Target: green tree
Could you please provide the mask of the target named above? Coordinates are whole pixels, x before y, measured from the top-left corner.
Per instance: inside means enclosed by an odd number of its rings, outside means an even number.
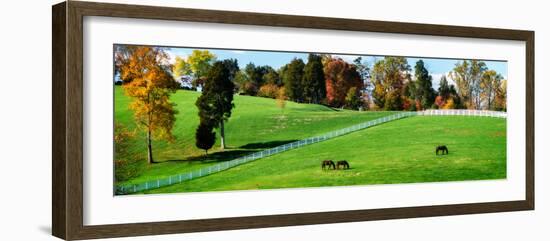
[[[234,86],[231,76],[231,70],[227,67],[227,63],[216,61],[213,65],[206,77],[201,96],[197,99],[196,104],[199,110],[199,116],[202,124],[218,127],[220,131],[221,143],[221,150],[225,149],[226,145],[225,140],[225,123],[230,118],[232,109],[234,106],[233,102]]]
[[[438,94],[440,96],[446,99],[451,95],[451,89],[447,79],[446,76],[442,76],[439,83]]]
[[[269,66],[267,66],[267,71],[263,76],[263,83],[266,84],[271,84],[279,86],[282,86],[283,84],[280,76],[278,72],[271,67]]]
[[[196,147],[204,150],[206,157],[208,154],[208,150],[212,148],[215,143],[215,132],[213,132],[213,127],[209,125],[206,123],[201,122],[197,128],[195,134],[195,143]]]
[[[303,94],[302,79],[303,77],[305,64],[301,59],[295,58],[288,64],[287,63],[285,70],[283,74],[283,80],[286,91],[287,97],[291,100],[297,102],[303,102]]]
[[[226,59],[222,61],[229,73],[229,78],[232,82],[233,81],[240,69],[239,68],[238,61],[235,59]]]
[[[257,93],[260,87],[264,84],[266,79],[265,76],[271,71],[276,72],[269,66],[257,66],[252,63],[250,63],[245,66],[244,71],[239,75],[237,79],[239,83],[241,91],[246,94],[254,96],[258,94]],[[276,80],[269,80],[272,81],[278,81]],[[272,77],[274,76],[269,76]]]
[[[240,93],[242,93],[246,95],[250,95],[252,96],[256,94],[258,90],[258,86],[254,85],[249,79],[246,73],[242,70],[241,70],[236,73],[233,83],[234,82],[236,90]]]
[[[302,81],[303,91],[303,98],[305,102],[319,104],[325,99],[326,95],[325,79],[324,74],[323,68],[322,59],[320,55],[312,54],[308,54],[308,62],[304,68],[304,72]]]
[[[414,82],[416,86],[415,91],[416,91],[415,96],[415,100],[419,101],[422,109],[426,109],[430,108],[433,104],[436,96],[434,89],[432,87],[432,77],[429,73],[424,64],[423,60],[418,60],[414,68],[415,70],[415,80]]]
[[[346,108],[354,110],[357,110],[363,107],[363,102],[361,98],[361,94],[359,89],[356,87],[351,87],[348,91],[346,95],[345,101],[346,103]]]

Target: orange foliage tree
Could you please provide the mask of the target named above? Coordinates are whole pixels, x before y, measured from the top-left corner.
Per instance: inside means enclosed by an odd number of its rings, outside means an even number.
[[[268,83],[268,84],[263,85],[259,90],[257,95],[263,97],[272,98],[276,98],[279,90],[279,88],[276,84],[272,84]]]
[[[327,100],[328,104],[334,107],[341,107],[345,105],[346,101],[346,97],[349,90],[354,87],[358,90],[363,88],[363,83],[360,75],[356,69],[355,65],[350,64],[339,58],[337,59],[333,59],[327,62],[324,69],[325,75],[326,88],[326,92]]]
[[[446,100],[443,96],[439,95],[435,98],[435,99],[434,103],[439,107],[437,108],[442,109],[446,102]]]
[[[173,140],[172,129],[174,125],[176,111],[173,104],[169,99],[171,93],[176,91],[178,84],[172,76],[170,64],[168,62],[168,56],[162,48],[147,47],[141,46],[117,46],[115,53],[115,61],[116,69],[123,83],[124,93],[133,99],[129,107],[134,112],[134,116],[137,126],[145,131],[146,136],[148,163],[154,163],[152,148],[152,138],[171,141]]]

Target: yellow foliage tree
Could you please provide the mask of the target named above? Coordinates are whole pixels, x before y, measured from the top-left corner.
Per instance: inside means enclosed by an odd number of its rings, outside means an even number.
[[[444,105],[440,108],[445,109],[454,109],[455,107],[455,106],[453,98],[448,98]]]
[[[278,107],[281,108],[283,115],[284,113],[284,109],[286,105],[286,101],[287,97],[285,88],[279,88],[277,92],[276,101]]]
[[[134,116],[137,126],[145,131],[148,154],[148,164],[154,163],[152,148],[152,138],[173,141],[172,129],[175,121],[175,115],[177,112],[174,108],[174,104],[169,100],[170,94],[176,91],[178,83],[173,79],[170,66],[167,55],[162,48],[158,48],[138,46],[120,46],[116,50],[115,55],[116,67],[122,81],[125,94],[133,99],[129,106],[130,109],[134,111]]]

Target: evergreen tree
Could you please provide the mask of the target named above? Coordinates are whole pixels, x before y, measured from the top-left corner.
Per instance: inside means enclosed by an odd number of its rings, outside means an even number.
[[[415,69],[416,96],[415,94],[417,102],[418,100],[421,104],[422,109],[430,108],[433,104],[435,99],[435,92],[432,86],[432,77],[428,71],[425,67],[423,60],[419,60],[416,62]]]
[[[203,123],[201,122],[197,128],[196,130],[195,137],[195,143],[196,147],[205,150],[205,155],[208,155],[208,150],[212,148],[212,147],[215,143],[215,132],[213,132],[213,127],[207,124],[208,123]]]
[[[232,108],[234,107],[233,101],[234,85],[231,78],[231,72],[226,63],[217,60],[213,65],[206,78],[204,87],[201,96],[197,99],[196,104],[199,110],[199,115],[201,123],[214,127],[219,127],[221,140],[221,148],[225,149],[225,127],[224,125],[231,115]]]
[[[304,68],[304,73],[302,81],[303,91],[303,97],[305,102],[319,104],[325,99],[326,95],[325,79],[324,76],[322,60],[321,56],[313,54],[308,54],[308,62]]]
[[[442,76],[440,80],[439,86],[438,90],[439,96],[444,97],[442,98],[447,99],[451,93],[451,89],[450,87],[447,79],[446,76]],[[453,88],[454,90],[454,87]]]
[[[301,59],[295,58],[288,64],[287,63],[283,76],[283,80],[286,90],[287,95],[290,100],[297,102],[303,102],[303,92],[302,81],[304,70],[305,63]]]

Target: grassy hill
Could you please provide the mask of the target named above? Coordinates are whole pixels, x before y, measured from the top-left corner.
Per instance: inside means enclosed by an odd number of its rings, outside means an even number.
[[[226,142],[229,148],[221,153],[219,149],[219,136],[213,149],[209,151],[209,158],[204,158],[204,151],[195,147],[195,130],[199,122],[195,100],[200,96],[199,92],[179,90],[170,97],[175,104],[178,111],[177,118],[173,131],[176,140],[172,143],[164,141],[153,141],[153,151],[155,160],[160,163],[148,166],[141,176],[123,183],[136,183],[193,170],[201,166],[209,165],[213,162],[229,160],[255,151],[280,145],[290,142],[328,132],[392,114],[392,112],[363,112],[344,110],[336,110],[320,105],[288,102],[283,110],[277,107],[275,99],[246,96],[235,96],[233,113],[226,125]],[[136,129],[132,111],[127,108],[131,100],[123,94],[122,88],[115,86],[115,117],[116,123],[130,129]],[[126,155],[146,161],[145,133],[138,133],[131,141]]]
[[[345,185],[404,183],[496,179],[506,178],[506,120],[497,118],[448,116],[419,116],[395,121],[337,138],[245,164],[219,173],[166,187],[145,192],[147,193],[191,192],[208,191],[332,186]],[[321,171],[320,164],[323,159],[339,160],[344,159],[350,163],[352,169],[335,171]],[[449,155],[435,156],[435,145],[446,144],[449,149]],[[317,114],[332,112],[320,110]]]

